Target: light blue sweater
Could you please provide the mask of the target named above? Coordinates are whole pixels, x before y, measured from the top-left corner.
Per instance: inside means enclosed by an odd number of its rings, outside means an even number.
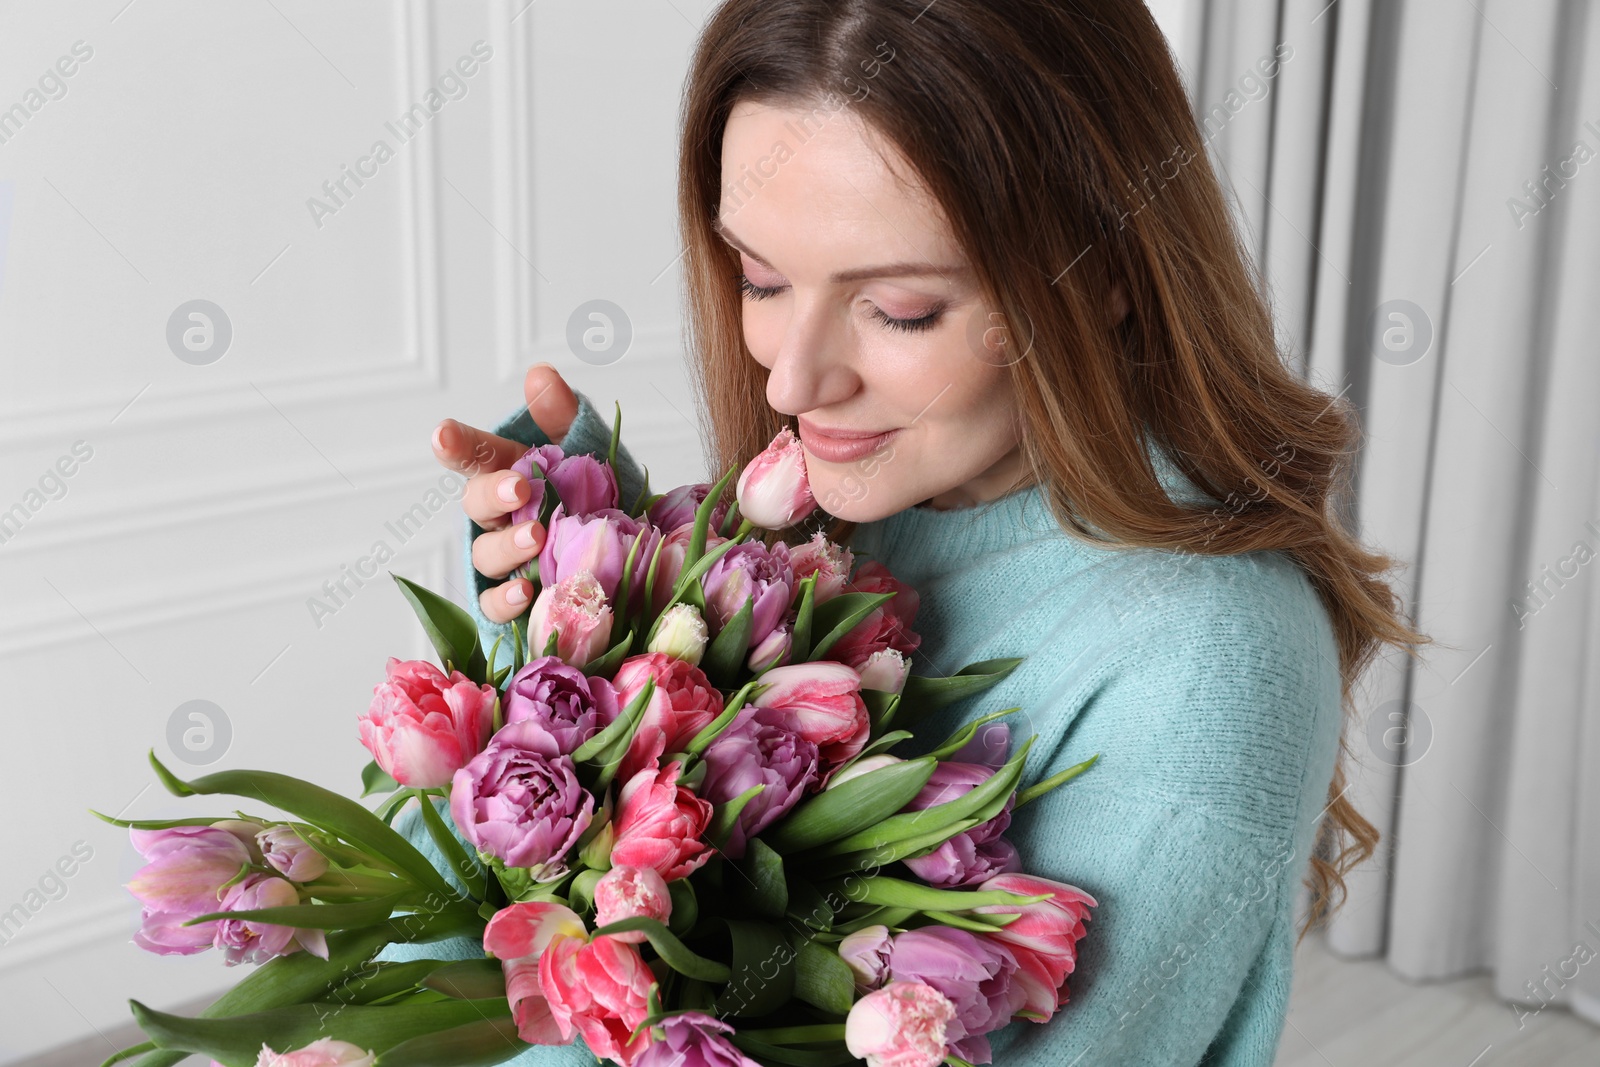
[[[946,511],[915,507],[858,528],[850,547],[881,562],[920,592],[918,671],[939,676],[992,657],[1023,656],[1025,661],[996,687],[930,715],[918,731],[933,744],[961,722],[1013,705],[1012,740],[1035,736],[1025,785],[1099,753],[1100,761],[1079,779],[1018,810],[1008,832],[1030,873],[1078,885],[1098,899],[1069,986],[1070,1000],[1050,1024],[1014,1023],[992,1036],[995,1063],[1009,1067],[1271,1067],[1290,994],[1296,891],[1306,869],[1337,751],[1341,711],[1337,647],[1328,617],[1304,571],[1278,552],[1213,557],[1092,545],[1061,531],[1035,487],[975,507]],[[580,394],[580,414],[562,444],[568,451],[605,453],[610,426]],[[531,1049],[513,1062],[521,1067],[592,1064],[594,1058],[576,1046]],[[464,939],[417,948],[393,947],[384,958],[480,956],[481,944]],[[546,441],[523,410],[495,431],[530,444]],[[631,456],[618,450],[623,499],[631,504],[641,481]],[[408,814],[402,827],[442,869],[443,861]],[[1163,475],[1173,495],[1195,500],[1187,481],[1163,464]],[[486,646],[508,628],[485,620],[472,603]],[[493,585],[470,567],[470,523],[465,565],[477,591]]]

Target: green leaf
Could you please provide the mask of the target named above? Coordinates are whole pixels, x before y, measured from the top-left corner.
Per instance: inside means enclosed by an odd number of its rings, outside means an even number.
[[[940,828],[921,836],[904,839],[866,850],[849,852],[838,856],[818,856],[814,858],[816,875],[820,877],[834,877],[860,871],[876,871],[896,861],[927,854],[952,837],[981,825],[987,819],[979,818],[968,818]]]
[[[800,945],[796,960],[795,987],[796,998],[828,1012],[838,1015],[848,1015],[855,1000],[854,973],[833,948],[808,940]]]
[[[380,767],[375,760],[369,762],[363,769],[361,775],[363,787],[362,798],[378,792],[388,793],[401,787],[396,780]]]
[[[514,1020],[508,1019],[482,1020],[403,1041],[378,1057],[377,1067],[488,1067],[506,1062],[533,1046],[519,1038]]]
[[[745,878],[730,884],[740,900],[750,912],[765,918],[782,919],[788,909],[788,888],[785,876],[783,857],[758,838],[748,840],[746,854],[737,862]]]
[[[414,883],[451,901],[459,894],[410,842],[357,802],[303,780],[269,771],[239,770],[220,771],[188,781],[177,778],[157,758],[152,748],[148,757],[166,788],[176,796],[223,794],[247,796],[290,813],[393,865],[396,870],[410,877]]]
[[[1020,705],[988,714],[965,724],[946,739],[941,745],[927,753],[941,760],[949,760],[976,736],[978,730],[989,723],[1021,710]]]
[[[274,958],[251,972],[199,1014],[201,1019],[224,1019],[247,1013],[300,1003],[337,988],[351,976],[369,966],[368,960],[380,949],[391,942],[426,940],[428,935],[439,931],[439,923],[415,923],[403,918],[368,928],[331,934],[326,938],[330,956],[326,961],[305,951]],[[172,1067],[186,1057],[184,1052],[159,1051],[140,1060],[137,1067]],[[252,1057],[241,1062],[254,1065]]]
[[[475,621],[465,609],[434,592],[390,572],[401,591],[412,607],[443,662],[464,674],[474,682],[481,684],[487,681],[487,668]]]
[[[327,994],[316,999],[341,1004],[368,1004],[418,989],[419,983],[433,971],[445,965],[445,961],[429,959],[410,961],[376,961],[368,963],[352,977],[330,989]]]
[[[700,666],[712,683],[720,688],[728,688],[735,681],[749,651],[753,620],[754,597],[747,597],[744,603],[731,619],[722,627],[705,651]]]
[[[622,635],[628,626],[631,581],[636,566],[638,553],[645,538],[652,528],[643,524],[634,537],[627,554],[617,588],[612,600],[614,611],[613,623],[608,639],[608,644],[613,647],[621,640]]]
[[[342,930],[365,927],[387,920],[410,894],[394,894],[370,901],[349,903],[291,905],[250,910],[222,911],[203,915],[184,921],[185,926],[222,919],[245,919],[307,929]]]
[[[1099,757],[1098,753],[1087,760],[1069,767],[1018,793],[1014,808],[1019,807],[1070,781],[1095,764]]]
[[[614,676],[622,661],[628,654],[633,642],[634,634],[630,629],[603,654],[586,664],[581,668],[586,675],[598,675],[607,679]]]
[[[614,468],[616,463],[616,457],[620,439],[620,426],[622,414],[619,402],[614,401],[615,413],[611,436],[606,458],[607,464]]]
[[[807,662],[810,658],[810,645],[814,614],[814,595],[817,576],[815,572],[805,577],[800,583],[796,609],[796,614],[791,633],[791,649],[788,662],[793,663]]]
[[[873,770],[828,789],[801,804],[784,819],[763,834],[765,841],[779,852],[789,854],[823,845],[870,826],[900,810],[915,797],[933,773],[937,762],[930,757],[920,757]]]
[[[187,826],[209,826],[217,822],[233,818],[232,816],[222,816],[161,820],[126,820],[109,816],[92,809],[87,809],[89,813],[105,822],[117,827],[147,830],[155,830]]]
[[[473,1000],[507,996],[502,963],[496,959],[485,958],[451,962],[434,970],[420,983],[425,987],[459,1000]]]
[[[842,1045],[836,1050],[809,1050],[770,1045],[739,1033],[728,1036],[736,1047],[751,1056],[759,1058],[758,1062],[784,1065],[788,1067],[839,1067],[859,1062]]]
[[[699,912],[697,896],[692,883],[688,878],[679,878],[667,884],[672,906],[669,927],[672,933],[681,937],[686,936],[695,926],[698,920]]]
[[[397,791],[382,802],[377,808],[373,810],[373,814],[387,825],[391,824],[394,816],[412,799],[412,794],[408,791]]]
[[[832,929],[835,915],[835,906],[807,880],[797,878],[789,882],[789,902],[786,914],[790,919],[816,931],[827,931]]]
[[[821,852],[827,856],[875,849],[913,838],[920,838],[972,817],[993,818],[1013,791],[1020,776],[1033,738],[1028,738],[1017,755],[980,785],[953,799],[921,810],[895,814],[829,844]],[[993,813],[980,815],[995,800],[999,803]],[[846,782],[842,789],[853,783]]]
[[[823,633],[822,637],[816,640],[809,652],[808,660],[823,659],[831,647],[875,609],[896,595],[893,591],[881,593],[847,592],[836,595],[814,609],[813,631]]]
[[[448,1000],[383,1006],[341,1005],[330,1012],[327,1004],[296,1004],[223,1019],[188,1018],[156,1011],[137,1001],[129,1001],[136,1021],[157,1047],[211,1056],[229,1067],[253,1067],[262,1044],[280,1051],[300,1048],[321,1037],[332,1036],[381,1053],[409,1039],[485,1019],[510,1018],[510,1006],[503,998],[471,1001]]]
[[[687,547],[682,566],[686,572],[701,559],[705,551],[711,516],[729,482],[733,479],[738,468],[730,468],[728,472],[711,488],[697,508],[690,543]]]
[[[845,879],[836,886],[837,890],[852,901],[890,907],[898,907],[931,912],[966,911],[981,906],[1019,907],[1049,899],[1051,894],[1033,895],[1016,894],[998,890],[946,890],[885,876]]]
[[[108,1067],[137,1055],[154,1050],[156,1047],[152,1042],[146,1041],[138,1044],[121,1049],[102,1061],[99,1067]]]
[[[757,795],[765,789],[765,783],[759,783],[722,805],[716,805],[713,809],[713,816],[707,826],[705,837],[719,850],[725,847],[739,816],[746,805]]]
[[[748,682],[726,702],[721,713],[689,741],[685,749],[689,755],[700,756],[734,719],[747,701],[766,689],[766,685],[753,680]]]
[[[906,706],[919,717],[927,713],[990,688],[1002,680],[1024,660],[1020,656],[985,660],[966,665],[954,675],[943,677],[927,677],[913,674],[907,678],[902,694]]]
[[[469,855],[461,842],[445,824],[431,797],[414,790],[419,800],[422,819],[436,846],[475,900],[483,900],[487,891],[487,872],[474,856]]]
[[[660,957],[674,970],[688,977],[711,982],[728,982],[731,973],[728,967],[716,961],[699,956],[690,950],[659,920],[638,916],[619,921],[597,928],[590,937],[638,931],[642,932]]]
[[[732,974],[727,986],[716,1001],[717,1014],[746,1018],[758,1017],[772,1013],[792,999],[794,983],[794,952],[779,928],[766,922],[723,918],[722,922],[729,929],[732,945]],[[775,967],[775,974],[767,973]]]

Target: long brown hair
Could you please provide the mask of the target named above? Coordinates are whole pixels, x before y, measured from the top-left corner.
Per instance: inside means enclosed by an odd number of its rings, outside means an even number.
[[[1166,40],[1143,4],[1134,0],[782,0],[726,0],[703,29],[685,86],[678,205],[687,267],[689,349],[696,363],[701,413],[718,474],[758,453],[790,419],[765,404],[766,372],[744,346],[738,257],[713,231],[722,196],[721,147],[729,112],[741,100],[803,104],[825,118],[846,106],[897,147],[938,203],[996,312],[1028,354],[1007,361],[1019,404],[1027,466],[1066,532],[1118,544],[1214,555],[1281,549],[1307,572],[1331,619],[1339,649],[1344,709],[1353,714],[1352,686],[1385,642],[1415,654],[1428,638],[1412,629],[1385,577],[1395,561],[1362,545],[1343,525],[1360,431],[1354,407],[1305,383],[1280,357],[1263,285],[1237,233]],[[1380,834],[1345,797],[1344,739],[1309,876],[1314,902],[1300,933],[1342,903],[1345,873],[1374,853]],[[1222,509],[1181,506],[1167,497],[1146,452],[1151,442]],[[1129,311],[1118,323],[1108,313],[1118,291]],[[845,540],[853,526],[835,521],[829,536]],[[731,191],[751,196],[755,176]]]

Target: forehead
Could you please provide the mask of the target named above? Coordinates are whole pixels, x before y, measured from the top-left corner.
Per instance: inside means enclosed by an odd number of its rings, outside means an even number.
[[[731,111],[722,140],[720,226],[763,255],[775,259],[783,255],[802,257],[820,247],[830,248],[835,262],[859,252],[949,263],[963,258],[937,203],[898,148],[855,113],[847,97],[837,96],[827,103],[741,101]]]

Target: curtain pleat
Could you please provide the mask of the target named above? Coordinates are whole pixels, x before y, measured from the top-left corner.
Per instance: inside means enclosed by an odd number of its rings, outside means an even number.
[[[1366,434],[1354,493],[1341,504],[1354,530],[1402,564],[1393,581],[1412,620],[1435,639],[1419,663],[1388,649],[1357,686],[1349,796],[1384,836],[1378,855],[1348,878],[1348,900],[1328,926],[1329,945],[1344,955],[1381,955],[1402,976],[1425,980],[1490,969],[1499,995],[1532,1007],[1559,1002],[1600,1023],[1600,578],[1600,287],[1600,13],[1582,0],[1527,5],[1516,0],[1207,0],[1192,62],[1196,117],[1219,127],[1207,142],[1273,297],[1282,352],[1316,384],[1355,402]],[[1267,93],[1218,123],[1216,110],[1256,61],[1291,46]]]

